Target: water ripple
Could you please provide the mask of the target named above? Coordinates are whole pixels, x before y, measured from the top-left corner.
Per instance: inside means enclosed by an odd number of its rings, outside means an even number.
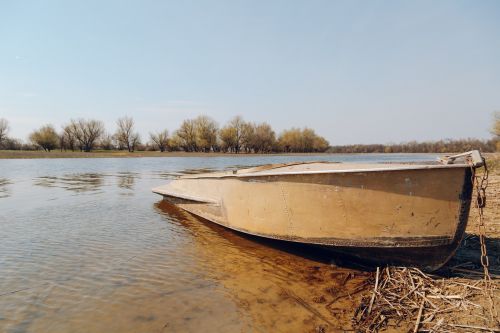
[[[325,255],[309,248],[258,239],[242,235],[197,218],[166,203],[150,190],[179,175],[227,169],[235,165],[253,165],[263,163],[283,163],[294,159],[293,157],[270,157],[135,159],[35,160],[0,161],[2,174],[0,178],[0,236],[0,332],[184,332],[297,331],[312,330],[324,323],[300,304],[307,304],[325,316],[332,316],[325,304],[315,303],[313,299],[333,299],[333,294],[342,288],[350,288],[366,279],[361,272],[332,266]],[[334,305],[343,309],[351,309],[355,299]],[[336,327],[343,327],[347,323],[341,317],[334,319]]]

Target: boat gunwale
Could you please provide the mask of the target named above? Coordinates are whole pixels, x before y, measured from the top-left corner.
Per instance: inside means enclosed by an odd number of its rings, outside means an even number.
[[[470,168],[470,166],[466,164],[450,164],[446,165],[415,165],[391,167],[384,166],[379,168],[341,169],[314,170],[292,171],[284,171],[280,172],[274,169],[274,171],[266,172],[261,171],[237,174],[239,173],[223,173],[219,172],[198,174],[196,175],[183,175],[178,177],[177,179],[210,179],[233,178],[248,178],[261,177],[276,176],[299,175],[326,174],[358,173],[373,172],[381,172],[404,171],[421,170],[444,169],[466,168]]]

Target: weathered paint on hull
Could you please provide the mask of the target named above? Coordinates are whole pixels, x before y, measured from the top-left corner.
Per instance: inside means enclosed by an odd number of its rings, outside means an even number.
[[[189,212],[234,230],[263,237],[325,246],[354,257],[378,263],[409,264],[432,270],[441,266],[451,257],[462,239],[468,218],[472,189],[470,168],[465,167],[397,170],[389,170],[374,172],[349,172],[265,175],[240,177],[195,177],[181,178],[154,190],[166,199]]]

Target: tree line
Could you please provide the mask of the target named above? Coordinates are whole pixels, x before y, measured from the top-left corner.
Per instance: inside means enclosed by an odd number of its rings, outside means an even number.
[[[493,138],[489,140],[469,139],[445,140],[422,142],[413,141],[395,144],[367,144],[336,146],[330,146],[328,141],[309,128],[293,128],[282,131],[278,136],[268,123],[255,123],[246,121],[240,116],[235,117],[222,127],[210,117],[202,115],[182,122],[179,128],[170,135],[167,129],[149,133],[148,139],[144,144],[135,128],[134,118],[128,117],[119,118],[116,122],[116,131],[112,134],[107,132],[102,121],[91,119],[83,119],[71,120],[58,131],[51,125],[45,125],[33,131],[29,136],[30,144],[8,136],[10,127],[7,120],[0,118],[0,149],[19,150],[29,150],[42,149],[48,152],[55,149],[88,152],[96,149],[107,150],[127,150],[131,152],[138,150],[146,150],[200,152],[261,153],[285,152],[289,153],[312,152],[347,153],[449,153],[478,149],[484,152],[500,151],[500,111],[493,114],[493,124],[491,131]]]
[[[102,121],[91,119],[83,119],[71,120],[58,131],[52,124],[45,125],[33,131],[29,136],[29,143],[25,144],[19,140],[8,137],[9,125],[6,119],[0,119],[0,148],[15,150],[29,150],[42,149],[49,152],[55,149],[88,152],[98,149],[103,150],[127,150],[131,152],[138,150],[178,151],[195,152],[265,153],[280,152],[325,152],[329,147],[329,142],[309,128],[294,128],[285,130],[278,136],[268,123],[255,123],[246,121],[240,116],[236,116],[221,128],[216,121],[206,115],[201,115],[195,118],[184,120],[178,129],[171,135],[167,129],[156,132],[150,132],[147,141],[143,143],[139,134],[135,129],[135,120],[131,117],[121,117],[116,122],[116,129],[114,133],[108,133]]]
[[[493,124],[490,131],[493,137],[488,140],[481,140],[472,138],[466,139],[450,139],[435,141],[428,141],[422,142],[412,141],[404,143],[384,144],[364,144],[337,146],[330,147],[326,152],[333,153],[451,153],[475,150],[477,149],[483,152],[491,152],[500,151],[500,111],[493,113]]]
[[[468,151],[477,149],[483,152],[491,152],[500,151],[500,143],[499,139],[482,140],[470,138],[472,139],[459,139],[453,140],[451,139],[435,141],[419,142],[413,141],[404,143],[392,144],[364,144],[337,146],[330,147],[327,151],[329,153],[454,153]]]

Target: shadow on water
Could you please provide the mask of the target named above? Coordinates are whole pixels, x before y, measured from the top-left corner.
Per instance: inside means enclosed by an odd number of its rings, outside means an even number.
[[[270,250],[291,255],[297,258],[302,258],[311,262],[326,265],[335,269],[342,270],[350,270],[362,273],[365,271],[371,271],[373,268],[363,265],[359,263],[343,261],[340,254],[334,254],[329,250],[322,247],[300,243],[271,239],[247,234],[224,227],[187,212],[164,200],[155,203],[155,208],[160,212],[168,216],[171,221],[178,223],[186,228],[195,235],[199,233],[200,223],[205,230],[209,230],[214,234],[228,241],[233,246],[250,253],[258,255]]]
[[[288,242],[270,240],[243,234],[223,227],[190,214],[165,201],[161,201],[155,204],[156,209],[194,235],[191,240],[202,254],[201,259],[210,266],[212,271],[216,271],[221,275],[213,279],[226,287],[242,311],[253,317],[255,321],[264,322],[263,328],[283,327],[290,318],[286,318],[277,324],[270,316],[285,316],[298,308],[302,311],[294,312],[292,316],[297,317],[301,316],[302,320],[289,327],[289,331],[327,331],[325,327],[343,330],[352,330],[351,324],[355,309],[359,306],[362,296],[368,296],[373,289],[375,273],[364,267],[357,267],[348,261],[343,262],[329,252],[320,248]],[[433,274],[437,278],[462,277],[479,280],[484,277],[479,260],[481,251],[478,236],[467,234],[459,249],[445,267]],[[487,239],[487,244],[490,261],[490,272],[493,279],[498,278],[500,263],[500,243],[498,238]],[[232,255],[226,252],[234,251]],[[279,313],[274,312],[279,307]],[[214,236],[208,237],[209,232]]]
[[[342,254],[320,246],[270,239],[251,235],[229,229],[184,211],[166,201],[162,201],[154,205],[159,209],[175,219],[185,225],[186,215],[202,223],[208,228],[236,245],[241,245],[243,240],[249,241],[256,246],[263,246],[304,258],[320,263],[353,270],[369,272],[373,271],[377,266],[360,260],[351,256]],[[480,259],[481,255],[481,247],[478,235],[466,234],[461,244],[454,255],[442,268],[435,272],[435,274],[445,277],[465,276],[473,279],[481,279],[483,275]],[[500,239],[496,238],[486,238],[486,244],[489,260],[489,269],[492,274],[500,276]]]
[[[13,183],[9,180],[5,178],[0,178],[0,199],[3,198],[9,197],[10,195],[10,193],[8,185],[12,184]]]
[[[472,279],[483,279],[483,269],[480,261],[481,255],[481,246],[479,236],[472,234],[466,234],[460,246],[453,257],[449,260],[447,264],[437,272],[440,275],[447,277],[466,277]],[[489,260],[489,270],[494,278],[500,278],[500,238],[487,238],[485,243]]]
[[[235,233],[244,238],[259,244],[283,251],[312,260],[344,268],[370,272],[376,270],[376,264],[369,263],[348,255],[345,255],[323,247],[291,242],[268,239],[250,235],[235,231],[229,230],[221,226],[215,225],[221,233]],[[473,234],[466,234],[461,244],[453,256],[442,268],[434,272],[436,275],[444,277],[466,277],[472,279],[483,279],[484,277],[481,262],[481,244],[478,236]],[[485,242],[489,261],[489,271],[495,279],[500,278],[500,238],[487,238]],[[203,222],[214,224],[208,221]]]
[[[338,266],[333,263],[331,253],[320,248],[289,242],[265,239],[236,232],[195,216],[163,200],[154,204],[156,210],[167,218],[169,222],[177,224],[193,236],[190,249],[196,249],[197,257],[205,272],[206,277],[223,286],[241,310],[252,317],[258,327],[267,330],[273,327],[284,327],[286,331],[322,330],[323,325],[343,329],[349,328],[352,314],[362,294],[370,289],[372,273],[346,266]]]
[[[361,271],[366,270],[371,271],[374,267],[367,266],[360,262],[354,262],[347,257],[337,253],[332,253],[332,251],[323,247],[301,243],[272,239],[251,235],[224,227],[195,215],[189,213],[164,200],[155,203],[155,208],[165,214],[171,219],[189,228],[193,227],[193,223],[188,223],[188,221],[195,221],[201,223],[207,228],[229,241],[234,245],[250,248],[265,247],[290,254],[323,264]]]
[[[297,243],[266,239],[236,232],[190,214],[165,201],[160,201],[154,205],[158,210],[195,235],[195,240],[204,251],[211,253],[212,263],[219,272],[230,272],[230,278],[223,282],[245,310],[260,322],[268,322],[263,327],[281,327],[289,322],[296,322],[289,329],[303,331],[305,327],[313,327],[321,332],[324,323],[328,326],[343,329],[350,326],[352,311],[357,305],[362,294],[370,289],[372,273],[344,265],[338,266],[333,263],[331,253],[321,248]],[[214,245],[219,239],[224,241],[224,245]],[[280,321],[280,325],[274,326],[275,321]],[[210,232],[214,237],[205,237]],[[231,247],[233,254],[227,254]],[[267,317],[276,316],[272,320]]]

